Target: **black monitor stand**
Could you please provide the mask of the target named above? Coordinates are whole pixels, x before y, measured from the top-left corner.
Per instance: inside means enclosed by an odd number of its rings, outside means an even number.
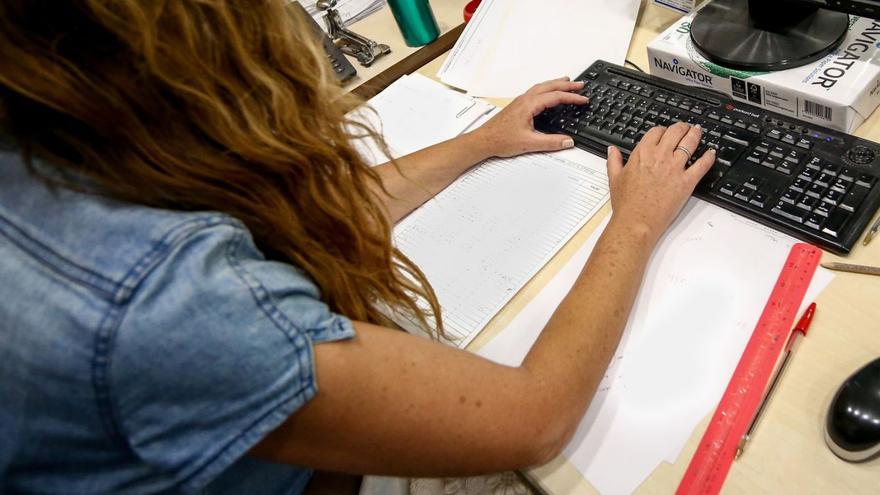
[[[849,22],[848,15],[822,9],[799,2],[789,2],[785,0],[714,0],[698,12],[691,27],[691,37],[695,46],[708,60],[730,69],[753,71],[774,71],[806,65],[822,58],[840,45],[846,36]]]

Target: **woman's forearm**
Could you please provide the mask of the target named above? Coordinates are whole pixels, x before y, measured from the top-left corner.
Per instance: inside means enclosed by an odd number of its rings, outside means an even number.
[[[378,191],[384,202],[390,219],[394,224],[441,191],[464,172],[476,164],[492,156],[489,146],[475,133],[468,133],[397,159],[397,167],[391,162],[380,165],[374,168],[379,174],[386,191]]]

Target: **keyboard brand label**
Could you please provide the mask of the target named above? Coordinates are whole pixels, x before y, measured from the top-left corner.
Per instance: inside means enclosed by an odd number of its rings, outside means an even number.
[[[748,110],[743,109],[736,107],[732,105],[727,105],[725,108],[730,111],[736,112],[755,119],[760,119],[761,115]]]

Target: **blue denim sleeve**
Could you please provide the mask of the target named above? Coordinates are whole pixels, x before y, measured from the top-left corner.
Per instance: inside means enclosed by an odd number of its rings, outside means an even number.
[[[266,261],[254,245],[249,234],[241,225],[224,224],[203,229],[176,245],[137,289],[118,330],[110,357],[110,396],[119,433],[144,463],[175,487],[190,494],[203,488],[317,393],[311,344],[353,337],[351,321],[330,311],[321,300],[317,287],[301,272],[288,264]]]

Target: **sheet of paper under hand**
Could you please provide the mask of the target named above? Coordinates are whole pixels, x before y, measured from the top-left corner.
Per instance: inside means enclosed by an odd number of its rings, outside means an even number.
[[[624,64],[641,0],[483,0],[438,73],[443,82],[462,89],[475,96],[498,97],[514,97],[520,95],[535,83],[564,76],[574,77],[598,59],[620,64]]]
[[[789,251],[796,240],[694,198],[656,249],[624,335],[597,393],[564,455],[602,495],[628,495],[663,461],[674,462],[696,425],[713,410],[724,390],[770,294]],[[604,224],[556,277],[547,285],[497,337],[477,352],[481,356],[509,365],[519,365],[558,305],[572,287],[603,229]],[[834,277],[827,270],[818,269],[802,306],[815,299]]]
[[[506,159],[491,159],[471,169],[435,197],[399,223],[394,230],[394,241],[397,247],[421,268],[434,288],[443,310],[446,330],[453,344],[463,346],[472,340],[507,302],[526,284],[608,200],[607,178],[602,160],[581,150],[567,150],[556,154],[532,154]],[[418,330],[404,321],[399,321],[407,330]]]

